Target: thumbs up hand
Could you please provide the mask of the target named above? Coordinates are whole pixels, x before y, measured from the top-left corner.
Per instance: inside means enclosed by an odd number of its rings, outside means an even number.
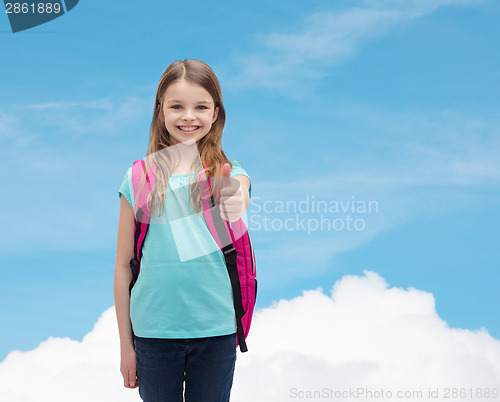
[[[225,163],[222,168],[222,187],[220,193],[220,209],[222,218],[230,222],[234,222],[238,220],[245,211],[248,205],[248,192],[249,182],[247,177],[239,175],[232,179],[230,177],[230,172],[231,168],[229,164]]]

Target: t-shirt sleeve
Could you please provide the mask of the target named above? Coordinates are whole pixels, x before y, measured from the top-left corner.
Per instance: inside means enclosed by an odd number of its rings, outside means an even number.
[[[134,197],[132,189],[132,182],[131,178],[132,168],[128,168],[123,178],[121,186],[118,191],[119,199],[123,194],[127,200],[132,207],[133,207],[133,197]]]
[[[245,171],[237,161],[232,161],[232,168],[230,174],[230,176],[231,178],[238,175],[243,175],[247,177],[250,180],[250,178],[246,171]],[[251,183],[250,181],[249,193],[249,198],[251,198]]]

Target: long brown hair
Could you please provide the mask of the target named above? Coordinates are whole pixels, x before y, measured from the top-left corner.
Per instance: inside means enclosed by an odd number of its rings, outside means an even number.
[[[170,134],[166,128],[162,109],[163,103],[163,97],[170,84],[183,79],[193,84],[203,87],[211,96],[214,102],[214,108],[219,108],[218,115],[209,132],[196,143],[200,159],[195,158],[190,170],[196,172],[195,179],[190,188],[189,205],[200,214],[202,213],[201,194],[199,182],[200,173],[212,178],[220,177],[222,165],[227,162],[232,166],[222,149],[221,142],[226,116],[222,98],[222,93],[218,79],[212,69],[205,63],[199,60],[188,59],[183,61],[176,61],[169,65],[161,76],[156,93],[153,115],[150,131],[150,141],[145,160],[147,166],[152,170],[152,161],[156,166],[156,173],[155,184],[150,193],[148,200],[152,216],[157,209],[158,214],[163,215],[164,203],[170,175],[175,165],[175,156],[172,151],[174,143]],[[209,195],[218,195],[220,191],[221,181],[211,179],[212,186]],[[144,184],[145,176],[144,174],[139,189],[139,195]]]

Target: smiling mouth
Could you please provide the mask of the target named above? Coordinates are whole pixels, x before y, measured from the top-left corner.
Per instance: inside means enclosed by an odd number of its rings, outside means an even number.
[[[184,132],[188,133],[193,132],[200,128],[200,126],[178,126],[179,129]]]

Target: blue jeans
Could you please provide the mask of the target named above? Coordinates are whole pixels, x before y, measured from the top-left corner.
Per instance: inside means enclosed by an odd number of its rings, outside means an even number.
[[[236,358],[236,334],[220,336],[188,339],[166,339],[134,337],[137,360],[137,376],[139,387],[139,393],[144,402],[183,402],[183,383],[185,383],[184,397],[186,402],[228,402],[232,385]]]

